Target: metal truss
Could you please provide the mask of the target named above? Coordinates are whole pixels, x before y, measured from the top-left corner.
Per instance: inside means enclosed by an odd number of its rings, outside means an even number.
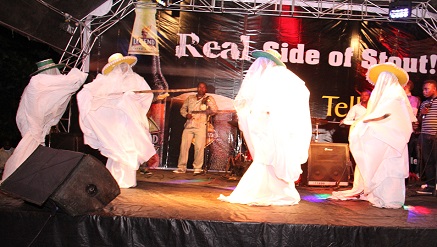
[[[376,0],[374,1],[364,0],[273,0],[191,0],[173,1],[166,6],[155,4],[151,4],[136,0],[118,0],[113,2],[111,11],[105,15],[100,17],[85,18],[79,21],[70,40],[65,49],[62,57],[61,62],[73,67],[83,68],[85,60],[89,58],[90,52],[100,35],[116,24],[135,9],[135,7],[150,8],[154,8],[160,10],[166,10],[190,12],[200,12],[222,14],[232,14],[308,18],[349,20],[362,21],[374,21],[408,23],[416,23],[431,37],[437,41],[437,11],[427,2],[412,1],[412,15],[408,18],[394,20],[389,17],[388,12],[389,1],[385,0]]]
[[[186,0],[172,3],[165,7],[159,7],[162,9],[166,9],[195,12],[205,12],[225,14],[262,15],[303,18],[336,19],[345,20],[368,21],[376,21],[406,23],[416,23],[431,37],[437,41],[437,11],[430,3],[430,1],[412,1],[412,15],[408,18],[394,20],[389,17],[389,0],[377,0],[373,1],[365,0],[332,0],[328,1],[324,0],[254,0],[250,1],[230,0]]]
[[[113,2],[111,9],[105,16],[94,16],[82,19],[78,23],[65,49],[60,62],[66,64],[72,68],[74,67],[83,69],[86,65],[85,61],[89,58],[90,52],[96,42],[101,35],[129,14],[135,9],[135,4],[136,0],[118,0]]]
[[[74,30],[70,39],[61,57],[60,62],[67,65],[64,69],[63,73],[70,68],[79,68],[84,71],[87,66],[90,58],[90,52],[96,42],[101,35],[129,14],[135,9],[134,0],[117,0],[112,3],[111,10],[106,15],[98,17],[94,16],[89,18],[85,18],[81,20],[76,20],[72,23],[75,23]],[[69,104],[64,114],[57,125],[57,130],[60,132],[70,133],[72,111],[71,104]]]
[[[113,2],[111,11],[104,16],[85,18],[79,21],[70,40],[67,45],[61,58],[61,62],[73,67],[83,68],[92,48],[101,34],[116,24],[135,9],[135,7],[150,8],[154,8],[160,10],[166,10],[190,12],[198,12],[222,14],[232,14],[308,18],[349,20],[362,21],[374,21],[408,23],[415,23],[421,27],[430,37],[437,41],[437,10],[427,1],[423,2],[417,1],[412,1],[412,15],[408,18],[394,20],[389,17],[388,13],[389,9],[387,0],[377,0],[373,1],[365,0],[253,0],[190,0],[172,1],[165,7],[158,4],[152,4],[136,0],[118,0]]]
[[[368,21],[395,21],[389,18],[388,14],[389,0],[383,0],[370,1],[366,0],[314,0],[310,1],[304,0],[258,0],[250,1],[228,0],[212,0],[208,1],[204,0],[186,0],[169,4],[167,7],[160,7],[164,9],[176,9],[182,11],[203,12],[235,14],[260,15],[266,15],[290,17],[351,20]],[[428,8],[430,5],[426,2],[412,1],[413,12],[412,17],[400,20],[395,20],[398,22],[416,22],[416,18],[429,18],[433,15],[428,13]]]
[[[75,67],[84,70],[89,60],[90,52],[94,45],[102,34],[132,12],[136,7],[149,8],[154,8],[160,10],[165,10],[189,12],[199,12],[221,14],[228,14],[273,16],[305,18],[333,19],[363,21],[374,21],[408,23],[415,23],[421,27],[430,37],[437,41],[437,11],[429,4],[430,0],[424,2],[412,1],[412,14],[409,18],[394,20],[389,18],[389,2],[380,0],[371,1],[367,0],[253,0],[188,0],[178,1],[174,0],[170,2],[165,6],[147,3],[137,0],[114,0],[111,10],[105,16],[85,18],[77,22],[74,32],[65,49],[60,62],[66,64],[71,68]],[[70,121],[71,111],[69,110],[68,117],[63,118],[60,123],[64,130],[68,133]]]

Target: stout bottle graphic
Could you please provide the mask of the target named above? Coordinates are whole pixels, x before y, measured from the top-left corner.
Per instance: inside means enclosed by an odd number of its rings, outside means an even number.
[[[150,0],[138,0],[135,11],[135,19],[131,36],[128,53],[132,55],[137,55],[140,66],[150,66],[151,68],[153,82],[152,83],[149,78],[147,81],[152,89],[168,89],[168,84],[162,73],[160,62],[158,40],[158,35],[156,21],[156,3],[154,3]],[[155,147],[160,158],[160,164],[162,164],[163,145],[165,125],[165,118],[166,104],[165,99],[154,101],[152,104],[149,111],[149,117],[158,130],[151,133]]]

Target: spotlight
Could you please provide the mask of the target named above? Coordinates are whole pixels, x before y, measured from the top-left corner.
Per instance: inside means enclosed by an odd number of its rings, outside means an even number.
[[[78,23],[74,23],[74,22],[71,15],[67,13],[64,13],[64,17],[65,19],[63,23],[60,23],[59,28],[64,31],[71,35],[75,34],[74,33],[75,27],[79,26],[78,25]]]
[[[69,22],[62,22],[64,23],[60,23],[59,28],[64,31],[71,35],[75,34],[74,33],[75,27],[72,26],[72,24],[71,26]]]
[[[152,2],[154,2],[161,6],[165,7],[169,6],[169,0],[152,0]]]
[[[411,9],[412,11],[411,1],[393,1],[395,2],[390,2],[389,7],[389,15],[391,19],[407,18],[411,16]]]

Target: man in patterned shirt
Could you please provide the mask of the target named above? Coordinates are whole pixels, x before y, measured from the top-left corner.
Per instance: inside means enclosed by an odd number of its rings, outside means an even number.
[[[213,97],[209,95],[206,95],[207,89],[207,84],[201,81],[198,85],[196,95],[190,95],[184,102],[180,111],[181,115],[187,119],[183,131],[178,162],[178,168],[172,172],[177,173],[186,173],[189,150],[194,137],[194,160],[193,165],[194,171],[194,175],[200,174],[202,171],[202,167],[204,160],[204,150],[206,143],[206,135],[208,116],[215,115],[218,109],[215,101]]]
[[[437,116],[437,102],[434,101],[437,97],[437,82],[434,80],[428,80],[424,82],[423,89],[423,95],[427,98],[421,105],[419,111],[419,119],[421,122],[421,132],[419,140],[422,152],[422,166],[425,174],[426,182],[421,189],[417,191],[418,194],[427,195],[431,195],[436,193],[436,169],[437,161],[436,157],[437,153],[436,148]]]

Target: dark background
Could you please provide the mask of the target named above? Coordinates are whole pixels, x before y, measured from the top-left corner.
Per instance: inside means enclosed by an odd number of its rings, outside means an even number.
[[[47,45],[29,39],[7,28],[0,26],[0,88],[1,86],[0,101],[1,106],[0,115],[0,140],[2,143],[5,138],[10,139],[15,147],[21,138],[18,128],[17,129],[15,118],[22,92],[27,85],[30,79],[29,75],[33,72],[37,70],[36,62],[49,58],[52,58],[55,62],[59,61],[61,54],[55,51]]]

